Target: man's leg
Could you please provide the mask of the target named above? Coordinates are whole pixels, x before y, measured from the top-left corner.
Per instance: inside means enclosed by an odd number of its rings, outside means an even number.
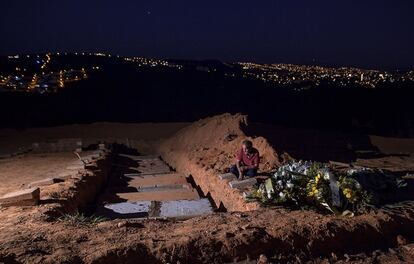
[[[230,167],[230,172],[236,176],[237,177],[239,177],[239,172],[236,165],[234,165]]]
[[[248,177],[253,177],[257,175],[257,169],[248,169],[243,173]]]

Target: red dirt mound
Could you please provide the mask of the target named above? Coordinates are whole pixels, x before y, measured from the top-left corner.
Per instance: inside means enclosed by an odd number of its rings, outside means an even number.
[[[183,173],[187,176],[191,175],[201,191],[208,197],[211,197],[217,207],[223,209],[230,211],[248,211],[258,209],[259,205],[256,203],[246,203],[242,194],[242,190],[233,189],[228,186],[227,182],[219,179],[218,174],[223,172],[235,163],[235,158],[236,154],[240,149],[243,140],[248,139],[252,140],[254,145],[258,150],[260,154],[261,160],[259,171],[268,171],[280,164],[287,156],[279,156],[277,152],[271,147],[265,138],[261,137],[250,138],[244,133],[243,129],[248,127],[246,115],[237,114],[235,115],[228,114],[224,114],[219,116],[203,119],[188,126],[180,130],[176,134],[162,142],[159,147],[157,152],[161,154],[162,158],[166,161],[179,172]]]
[[[267,171],[279,165],[284,159],[289,158],[285,155],[279,155],[274,148],[271,147],[266,139],[262,137],[250,138],[244,133],[243,128],[248,126],[246,115],[239,114],[233,115],[228,113],[200,120],[182,129],[161,144],[160,148],[160,152],[169,157],[169,162],[175,163],[173,157],[179,158],[184,152],[188,160],[200,165],[208,170],[212,169],[217,172],[221,172],[230,166],[235,163],[235,155],[240,150],[242,141],[248,139],[252,141],[254,146],[259,151],[261,158],[260,171]]]

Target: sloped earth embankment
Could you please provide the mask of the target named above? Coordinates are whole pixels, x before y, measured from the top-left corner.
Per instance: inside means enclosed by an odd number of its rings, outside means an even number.
[[[249,138],[243,131],[244,127],[248,126],[246,116],[224,114],[224,115],[201,120],[183,129],[160,145],[159,151],[164,159],[178,171],[192,176],[197,184],[204,193],[210,195],[218,207],[223,206],[229,211],[244,211],[245,215],[252,215],[245,220],[250,224],[266,230],[265,235],[257,241],[252,241],[243,246],[250,252],[264,251],[272,255],[276,252],[285,256],[302,254],[308,256],[327,256],[332,254],[355,253],[397,246],[397,236],[412,238],[414,225],[412,222],[414,209],[413,203],[406,203],[392,212],[388,209],[352,218],[329,216],[308,212],[289,211],[278,209],[263,209],[259,211],[251,211],[258,209],[259,205],[255,203],[246,203],[243,198],[241,192],[230,188],[225,182],[218,180],[217,175],[234,162],[234,154],[240,147],[242,140],[250,138],[261,154],[262,163],[261,170],[267,170],[278,165],[282,162],[290,159],[289,155],[285,154],[279,155],[266,139],[261,137]],[[274,233],[275,223],[285,223],[284,227],[278,227],[278,232]],[[268,215],[258,223],[258,215]]]

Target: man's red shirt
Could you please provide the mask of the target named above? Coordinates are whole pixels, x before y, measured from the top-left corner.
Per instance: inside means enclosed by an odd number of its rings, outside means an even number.
[[[250,167],[257,167],[259,163],[259,153],[257,149],[255,148],[254,147],[251,151],[251,153],[245,153],[242,148],[237,155],[237,160],[243,162],[244,165]]]

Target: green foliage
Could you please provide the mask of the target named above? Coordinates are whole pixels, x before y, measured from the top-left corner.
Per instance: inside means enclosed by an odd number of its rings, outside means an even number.
[[[74,226],[88,226],[97,224],[104,221],[107,221],[107,218],[100,216],[95,215],[87,216],[86,216],[82,213],[77,212],[74,214],[63,214],[60,218],[59,216],[58,221],[65,222],[70,224]]]
[[[312,162],[310,166],[307,171],[306,175],[311,178],[315,178],[320,170],[322,169],[322,164],[318,162]]]

